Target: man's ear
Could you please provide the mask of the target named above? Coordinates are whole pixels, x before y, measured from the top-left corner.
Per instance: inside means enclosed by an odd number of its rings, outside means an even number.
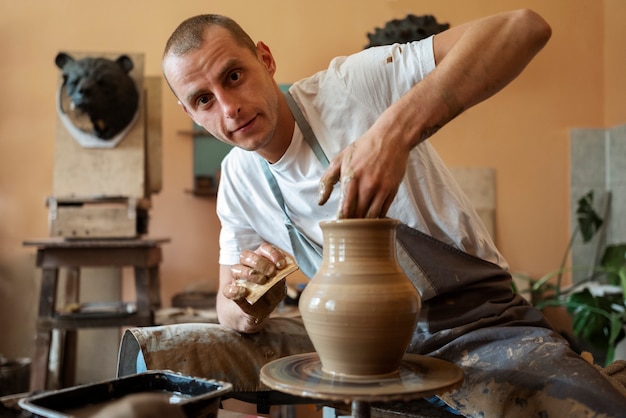
[[[268,46],[262,42],[260,40],[257,44],[257,55],[258,59],[262,62],[268,71],[272,76],[275,74],[276,68],[276,63],[270,50]]]
[[[178,105],[181,106],[182,110],[191,118],[194,123],[197,123],[194,119],[193,117],[184,104],[180,101],[177,101]]]

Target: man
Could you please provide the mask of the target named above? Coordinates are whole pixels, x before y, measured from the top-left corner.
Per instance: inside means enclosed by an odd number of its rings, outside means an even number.
[[[420,292],[424,308],[408,351],[441,357],[462,366],[466,374],[462,388],[440,396],[449,406],[468,416],[592,416],[595,411],[612,417],[624,410],[624,397],[544,323],[542,316],[512,291],[506,262],[498,252],[478,216],[428,142],[429,137],[463,111],[495,94],[513,80],[548,41],[552,30],[540,16],[529,10],[514,10],[463,24],[419,42],[372,48],[353,55],[334,59],[328,69],[292,85],[288,95],[283,95],[273,78],[277,66],[270,50],[262,41],[255,44],[233,20],[217,15],[196,16],[183,22],[167,41],[163,61],[164,76],[186,113],[220,140],[236,146],[223,161],[217,207],[222,227],[220,238],[220,288],[217,305],[220,324],[190,331],[184,327],[158,329],[158,339],[138,330],[134,333],[149,368],[165,367],[232,381],[237,391],[258,389],[258,369],[266,362],[280,356],[313,350],[299,321],[267,319],[284,295],[284,285],[275,286],[253,306],[245,300],[247,290],[238,284],[240,280],[263,284],[287,265],[286,253],[293,254],[304,273],[311,277],[318,267],[322,238],[318,222],[334,218],[391,217],[403,222],[398,231],[398,256],[402,266]],[[195,345],[198,338],[208,338],[204,349]],[[193,354],[181,356],[183,350],[193,350]]]
[[[432,44],[422,43],[423,54],[435,54],[417,62],[400,47],[370,50],[351,58],[350,71],[375,59],[381,63],[370,71],[394,71],[399,64],[416,68],[400,68],[413,73],[391,92],[378,91],[382,86],[341,85],[330,77],[341,78],[343,59],[334,60],[329,71],[292,87],[292,93],[301,106],[305,106],[304,96],[314,96],[317,101],[324,100],[325,109],[310,109],[316,113],[333,112],[335,120],[323,122],[326,130],[334,129],[333,122],[344,130],[342,141],[319,137],[323,149],[334,158],[327,172],[319,163],[316,171],[300,179],[285,174],[285,182],[308,182],[307,186],[294,189],[300,197],[306,193],[309,197],[288,205],[296,224],[317,243],[321,243],[321,233],[317,225],[319,221],[335,217],[338,199],[343,198],[339,217],[379,217],[387,215],[409,222],[389,209],[404,177],[411,149],[439,172],[445,170],[428,144],[416,147],[442,126],[464,110],[495,93],[515,77],[546,42],[550,34],[550,27],[536,15],[528,11],[500,15],[454,28],[434,37]],[[286,102],[273,79],[276,65],[269,48],[260,41],[256,46],[244,32],[235,31],[235,36],[214,17],[217,22],[203,33],[205,26],[193,19],[183,23],[168,41],[163,63],[164,75],[186,112],[198,123],[219,139],[247,151],[253,151],[276,168],[291,144],[295,124]],[[269,239],[258,232],[261,223],[268,224],[273,232],[274,224],[268,216],[277,210],[272,196],[251,194],[259,189],[257,184],[234,184],[230,172],[229,156],[223,166],[218,209],[222,223],[221,246],[221,286],[231,300],[241,296],[239,289],[230,285],[235,277],[260,282],[273,273],[274,264],[284,260],[280,252],[269,246],[261,246],[256,253],[247,250]],[[433,230],[443,214],[419,207],[413,217],[432,217],[421,221],[420,229],[446,241],[463,242],[466,234],[475,235],[475,222],[464,231],[459,231],[455,220],[444,219],[449,225],[438,226],[442,233]],[[255,317],[243,315],[238,305],[220,298],[220,322],[246,333],[263,328]],[[263,212],[253,225],[231,225],[236,188],[246,186],[238,200],[254,203],[243,216],[251,216],[255,212]],[[491,244],[475,243],[471,252],[499,263],[504,262]],[[372,100],[370,95],[386,95],[380,109],[365,108],[366,114],[355,111],[355,103]],[[436,190],[445,199],[462,200],[457,213],[462,213],[470,206],[457,191]],[[321,201],[332,200],[322,207],[310,207],[311,195],[317,196],[319,180]],[[290,251],[285,232],[278,240],[272,232],[276,245]],[[336,95],[321,100],[317,83],[325,90]],[[344,191],[332,193],[332,185],[341,178]],[[472,241],[489,241],[483,229]],[[235,175],[239,181],[251,176],[246,172],[240,172]],[[237,234],[257,236],[243,243]],[[444,172],[443,186],[449,187],[450,177]],[[437,177],[428,167],[414,167]],[[402,203],[420,205],[419,198]],[[277,178],[279,186],[283,185],[282,171]],[[253,179],[264,179],[256,169]],[[428,201],[427,191],[416,189]],[[191,41],[197,42],[202,34],[202,44],[189,45]],[[454,209],[460,204],[447,201]],[[189,34],[193,31],[201,31],[192,38]],[[364,80],[374,85],[379,80]],[[238,263],[240,252],[245,262]],[[390,80],[382,78],[381,82],[392,84]],[[437,64],[436,70],[424,77]],[[276,221],[282,223],[280,212]],[[337,136],[333,130],[327,136]]]

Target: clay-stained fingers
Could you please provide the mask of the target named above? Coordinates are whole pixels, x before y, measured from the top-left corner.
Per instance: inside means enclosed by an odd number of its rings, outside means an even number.
[[[275,274],[277,268],[274,262],[263,255],[256,252],[257,251],[244,250],[240,255],[240,265],[248,268],[239,268],[237,272],[233,272],[236,278],[242,278],[257,283],[263,283],[265,279]]]
[[[231,267],[231,274],[234,280],[238,280],[242,279],[253,283],[262,284],[266,282],[268,278],[268,276],[250,267],[240,264],[238,264]]]
[[[341,181],[341,193],[337,217],[340,218],[381,218],[385,217],[395,195],[386,193],[383,189],[367,188],[361,184],[358,179],[347,177]]]
[[[255,283],[262,283],[262,276],[271,277],[275,275],[277,271],[284,268],[288,263],[286,257],[288,256],[282,250],[268,243],[262,243],[255,251],[245,250],[240,254],[240,261],[242,266],[247,266],[250,270],[240,269],[236,273],[235,278],[239,278],[246,279]]]
[[[268,243],[263,243],[257,248],[256,253],[262,255],[274,263],[275,267],[280,270],[284,268],[288,263],[287,259],[287,254],[282,250],[275,246]]]
[[[396,195],[399,188],[399,183],[394,183],[393,179],[385,177],[379,178],[370,175],[362,176],[356,176],[348,175],[341,178],[341,187],[339,204],[337,218],[382,218],[386,217],[388,211]]]
[[[223,293],[226,298],[238,301],[246,298],[250,292],[246,286],[241,285],[248,282],[260,285],[264,284],[268,281],[269,277],[264,274],[257,271],[253,268],[242,264],[238,264],[231,266],[230,270],[233,282],[230,284],[224,287]]]
[[[341,170],[341,156],[332,160],[320,180],[318,188],[318,205],[324,205],[328,200],[333,190],[334,185],[339,182]]]
[[[382,189],[371,191],[372,195],[361,198],[364,196],[359,195],[359,204],[357,212],[357,217],[372,218],[385,218],[397,192],[396,190],[386,192]]]
[[[277,271],[275,275],[270,278],[263,284],[258,284],[240,279],[234,280],[236,285],[247,288],[248,292],[245,297],[248,303],[253,304],[257,302],[262,297],[280,281],[298,269],[298,266],[293,258],[285,253],[286,265],[285,267]]]
[[[223,295],[227,298],[236,301],[245,300],[246,296],[248,295],[249,291],[246,287],[240,286],[234,283],[224,287],[223,291]]]
[[[371,201],[371,202],[360,209],[360,213],[364,213],[364,218],[379,218],[384,217],[384,208],[383,210],[384,200],[381,204],[381,199],[375,196]]]
[[[242,263],[230,267],[232,282],[224,287],[223,293],[225,297],[232,300],[239,301],[245,298],[249,304],[254,304],[267,292],[277,284],[283,278],[297,270],[298,266],[292,256],[280,249],[265,242],[254,251],[245,251],[239,256]],[[256,266],[251,268],[250,264]],[[268,272],[271,274],[264,274]]]
[[[341,179],[340,198],[337,216],[339,219],[344,218],[354,218],[358,216],[358,200],[359,196],[358,181],[353,174],[346,174]]]
[[[390,207],[395,197],[395,193],[394,195],[388,195],[386,199],[381,208],[381,210],[378,216],[379,218],[383,218],[386,217]]]

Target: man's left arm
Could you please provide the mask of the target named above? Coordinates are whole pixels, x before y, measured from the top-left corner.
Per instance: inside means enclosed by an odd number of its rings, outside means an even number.
[[[523,9],[491,16],[454,27],[435,36],[433,45],[436,68],[387,109],[364,135],[335,157],[320,181],[320,205],[326,202],[336,182],[341,181],[341,197],[338,218],[385,217],[404,175],[410,150],[430,136],[465,110],[495,94],[516,78],[531,60],[544,47],[551,35],[551,29],[545,20],[533,11]]]

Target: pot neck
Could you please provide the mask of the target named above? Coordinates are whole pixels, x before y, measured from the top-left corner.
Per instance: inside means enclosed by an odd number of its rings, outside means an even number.
[[[334,221],[321,224],[324,237],[324,262],[338,263],[349,262],[359,259],[364,260],[374,260],[395,258],[395,240],[397,221],[389,219],[378,219],[368,220],[360,219],[358,220],[346,220]]]

